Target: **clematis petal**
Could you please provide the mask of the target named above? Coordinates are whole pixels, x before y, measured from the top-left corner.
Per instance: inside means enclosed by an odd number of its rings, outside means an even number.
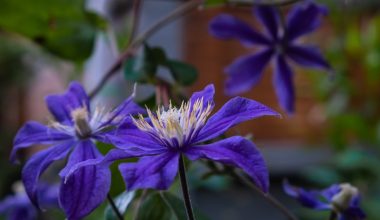
[[[11,154],[10,159],[13,163],[17,158],[17,153],[20,149],[29,147],[36,144],[52,144],[56,142],[61,141],[72,139],[70,135],[64,133],[48,127],[37,122],[32,121],[28,122],[19,130],[14,139],[14,145]]]
[[[226,94],[230,95],[234,95],[245,92],[252,88],[254,86],[261,80],[263,72],[264,67],[267,65],[273,54],[273,50],[269,49],[266,49],[257,53],[244,56],[238,58],[224,70],[228,76],[225,86],[225,90]]]
[[[264,26],[267,31],[270,35],[273,40],[277,40],[278,38],[279,19],[279,15],[275,7],[267,6],[261,6],[254,8],[254,13],[258,19]]]
[[[152,149],[166,149],[162,144],[160,140],[154,138],[153,136],[146,132],[139,130],[132,122],[128,122],[121,125],[115,129],[111,131],[96,135],[94,138],[105,143],[113,144],[116,148],[128,150],[132,147],[136,148],[149,150]]]
[[[67,125],[71,125],[73,124],[72,120],[71,115],[72,110],[85,107],[90,113],[89,99],[85,91],[79,82],[72,82],[67,90],[64,94],[56,95],[51,95],[47,96],[45,100],[49,110],[53,115],[57,121],[63,124]]]
[[[59,185],[55,185],[41,184],[40,182],[39,187],[39,192],[38,190],[39,199],[39,204],[41,204],[41,207],[46,208],[58,208],[59,206],[58,201],[59,189]]]
[[[50,147],[35,154],[28,160],[24,167],[22,171],[22,180],[25,187],[26,192],[29,197],[31,201],[35,206],[39,207],[38,201],[38,182],[39,178],[46,168],[54,161],[63,159],[67,155],[74,143],[73,141],[66,141],[58,145]]]
[[[288,183],[288,181],[284,181],[283,186],[285,193],[294,198],[298,200],[303,206],[314,209],[319,210],[330,210],[331,206],[327,203],[322,202],[320,199],[320,193],[316,191],[307,191],[301,188],[293,186]]]
[[[209,119],[201,130],[199,134],[194,141],[194,143],[202,142],[216,137],[223,133],[231,127],[239,123],[252,119],[264,116],[275,116],[279,117],[281,115],[268,107],[256,101],[240,97],[235,97],[227,102],[221,109],[212,116]]]
[[[168,152],[163,154],[155,156],[150,156],[141,158],[137,163],[128,163],[120,164],[119,169],[121,173],[126,184],[128,190],[140,189],[149,188],[155,189],[162,190],[168,189],[174,180],[175,177],[178,170],[179,154],[175,152]]]
[[[331,69],[331,68],[329,64],[324,58],[320,52],[318,48],[309,46],[303,46],[289,45],[286,50],[286,55],[287,55],[293,60],[297,63],[306,67],[317,68],[326,70]]]
[[[68,179],[72,175],[83,167],[90,166],[103,166],[107,167],[117,160],[122,160],[134,157],[152,156],[164,153],[168,150],[158,150],[154,149],[148,151],[137,148],[130,147],[128,150],[114,149],[110,150],[104,157],[97,158],[95,159],[91,159],[74,164],[74,165],[67,169],[65,169],[60,172],[60,176],[63,178]]]
[[[261,154],[254,144],[250,141],[242,137],[238,136],[234,136],[211,144],[190,147],[186,149],[185,154],[189,159],[194,160],[198,159],[203,158],[223,163],[228,165],[232,165],[241,168],[244,172],[248,174],[256,185],[264,192],[268,192],[269,188],[269,176],[268,171],[263,158]]]
[[[249,26],[249,25],[233,16],[226,14],[222,14],[217,16],[210,21],[209,28],[209,32],[214,36],[218,38],[226,40],[233,39],[237,39],[243,44],[248,46],[256,44],[263,45],[270,45],[270,40]]]
[[[203,90],[196,92],[194,92],[190,98],[191,105],[193,105],[194,104],[196,100],[203,98],[203,101],[204,107],[207,107],[208,104],[210,104],[213,106],[214,106],[214,102],[213,100],[215,92],[215,89],[213,84],[208,84]]]
[[[81,169],[72,175],[67,179],[62,179],[59,196],[59,202],[69,220],[74,220],[83,218],[102,203],[105,199],[110,187],[111,175],[108,167],[100,166],[89,166]],[[90,140],[86,140],[78,143],[74,150],[70,156],[66,167],[72,167],[76,164],[91,159],[95,159],[103,157]]]
[[[295,106],[295,90],[293,80],[293,74],[288,64],[283,56],[280,55],[276,57],[275,63],[274,84],[276,93],[281,107],[289,113],[293,113],[295,109],[294,104]]]
[[[339,185],[338,184],[334,184],[329,187],[321,191],[321,195],[328,201],[331,202],[332,198],[341,191],[341,189]]]
[[[321,19],[322,15],[326,15],[328,10],[324,7],[316,4],[312,2],[307,2],[309,3],[296,5],[289,13],[287,17],[287,26],[286,35],[288,41],[292,41],[303,35],[310,33],[317,29],[321,24]]]

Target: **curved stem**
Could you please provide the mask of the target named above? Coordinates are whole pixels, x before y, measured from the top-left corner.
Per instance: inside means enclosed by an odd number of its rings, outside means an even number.
[[[266,194],[248,179],[238,174],[234,171],[231,172],[231,173],[233,177],[234,177],[256,192],[266,200],[273,206],[283,213],[289,220],[298,220],[298,218],[291,212],[280,202],[275,198],[269,194]]]
[[[124,220],[123,216],[122,215],[116,206],[110,194],[108,192],[107,197],[107,198],[115,214],[119,220]]]
[[[179,158],[179,173],[181,185],[183,196],[184,201],[188,218],[188,220],[195,220],[192,207],[191,202],[190,196],[188,188],[186,176],[184,162],[182,154],[181,154]]]
[[[122,65],[124,61],[131,57],[136,49],[148,38],[159,30],[164,26],[178,18],[184,15],[191,10],[203,4],[204,0],[192,0],[185,3],[158,21],[149,28],[143,33],[134,39],[129,45],[124,52],[120,55],[116,61],[111,67],[104,75],[97,86],[88,94],[91,100],[103,87],[106,83],[119,69]]]

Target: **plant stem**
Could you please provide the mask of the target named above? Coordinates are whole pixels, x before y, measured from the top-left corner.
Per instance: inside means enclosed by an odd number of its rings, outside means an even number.
[[[103,87],[106,83],[119,69],[122,66],[123,62],[131,57],[137,49],[145,40],[169,23],[182,16],[193,9],[203,4],[204,0],[192,0],[186,2],[158,21],[140,35],[134,39],[111,67],[104,75],[100,81],[89,95],[91,100]]]
[[[188,218],[188,220],[195,220],[191,203],[190,195],[189,192],[187,182],[185,170],[184,161],[182,154],[181,154],[179,158],[179,173],[182,191],[183,195],[184,203],[185,205]]]
[[[123,216],[122,215],[116,206],[110,194],[108,192],[107,197],[107,198],[115,214],[119,220],[124,220]]]
[[[298,220],[298,218],[292,213],[281,203],[275,198],[269,194],[264,193],[261,189],[260,189],[253,183],[248,179],[238,174],[234,171],[231,172],[231,173],[233,177],[234,177],[256,192],[266,200],[273,206],[283,213],[289,220]]]

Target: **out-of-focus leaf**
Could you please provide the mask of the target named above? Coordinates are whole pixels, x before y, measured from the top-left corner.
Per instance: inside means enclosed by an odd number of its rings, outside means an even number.
[[[47,0],[37,0],[33,1],[23,0],[9,0],[2,3],[0,9],[1,18],[0,21],[0,28],[9,32],[15,32],[24,36],[41,45],[54,54],[63,58],[79,62],[87,58],[91,52],[96,31],[102,26],[99,18],[95,18],[95,16],[85,11],[84,6],[84,0],[57,0],[53,1]]]
[[[171,218],[171,213],[170,209],[159,193],[151,193],[145,200],[139,208],[136,220],[167,220]]]
[[[339,182],[341,181],[341,177],[339,173],[331,168],[332,167],[324,167],[320,166],[322,167],[313,167],[303,170],[301,174],[309,180],[314,183],[316,183],[320,185],[329,185],[333,183]]]
[[[190,85],[196,81],[198,74],[198,72],[196,68],[189,64],[175,60],[168,60],[167,64],[175,80],[180,84],[186,86]]]
[[[128,207],[134,198],[135,196],[135,191],[130,191],[128,192],[126,191],[124,192],[118,196],[116,198],[114,201],[116,206],[118,209],[120,213],[124,214],[126,211]],[[104,215],[106,220],[118,220],[117,216],[116,215],[110,205],[108,205],[105,210]]]
[[[168,206],[172,211],[172,212],[177,220],[187,219],[186,209],[182,200],[176,196],[168,192],[163,192],[161,194],[164,200]]]
[[[145,83],[154,77],[157,71],[159,65],[166,63],[166,56],[164,51],[160,48],[156,47],[152,48],[145,44],[144,47],[137,56],[134,57],[127,60],[124,65],[124,75],[126,79],[141,83]]]

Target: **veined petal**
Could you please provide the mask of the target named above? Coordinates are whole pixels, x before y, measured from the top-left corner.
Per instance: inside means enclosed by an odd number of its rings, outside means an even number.
[[[61,183],[59,199],[60,205],[64,210],[67,218],[70,220],[74,220],[83,218],[102,203],[106,197],[106,196],[109,191],[111,178],[111,174],[107,166],[88,166],[79,170],[67,179],[62,179]],[[76,164],[91,159],[95,159],[103,157],[90,140],[86,140],[78,143],[71,155],[65,169],[72,167]]]
[[[168,189],[174,180],[178,170],[179,154],[175,152],[168,152],[163,154],[155,156],[150,156],[142,158],[136,163],[125,163],[119,165],[119,169],[121,173],[126,184],[128,190],[140,189],[149,188],[155,189],[162,190]]]
[[[277,40],[278,38],[279,19],[279,15],[275,7],[269,6],[259,6],[254,8],[254,13],[258,19],[263,25],[273,40]]]
[[[290,185],[287,181],[284,181],[283,186],[285,193],[292,197],[297,199],[303,206],[314,209],[319,210],[330,210],[331,206],[327,203],[320,201],[320,196],[319,192],[315,191],[307,191],[301,188]]]
[[[29,147],[36,144],[52,144],[61,141],[68,140],[72,138],[70,135],[64,133],[48,127],[37,122],[32,121],[26,123],[18,132],[14,140],[14,146],[11,153],[10,160],[15,162],[18,150]]]
[[[299,4],[294,7],[289,13],[287,17],[287,26],[286,35],[288,41],[292,41],[303,35],[310,33],[317,29],[321,24],[321,19],[322,15],[326,15],[328,10],[324,7],[316,4],[312,2],[309,2],[305,4]]]
[[[288,56],[297,63],[306,67],[317,68],[326,70],[331,69],[330,65],[329,64],[324,58],[320,52],[318,48],[310,46],[305,46],[289,45],[286,50],[286,55]]]
[[[46,97],[46,103],[50,112],[52,113],[56,120],[62,124],[68,125],[72,125],[73,123],[71,116],[72,110],[85,107],[90,113],[89,99],[85,91],[79,82],[72,82],[67,90],[64,94],[58,95],[50,95]]]
[[[252,119],[264,116],[275,116],[279,117],[280,114],[266,106],[256,101],[240,97],[235,97],[227,102],[221,109],[212,116],[209,119],[205,125],[201,130],[198,136],[194,142],[199,143],[216,137],[223,133],[231,127],[239,123]]]
[[[53,162],[57,160],[63,159],[68,153],[73,145],[74,145],[74,141],[66,141],[58,145],[50,147],[35,154],[28,160],[24,167],[22,171],[22,178],[23,182],[26,192],[30,199],[33,204],[39,207],[37,195],[38,186],[38,182],[39,178],[46,168]]]
[[[340,192],[341,188],[340,189],[340,185],[336,184],[333,185],[321,191],[321,195],[328,201],[331,202],[333,197]]]
[[[283,56],[280,55],[276,57],[275,63],[274,84],[276,93],[281,107],[289,113],[293,113],[295,109],[295,90],[293,80],[293,73],[291,69]]]
[[[214,100],[215,89],[213,84],[208,84],[203,90],[196,92],[193,93],[190,99],[191,105],[191,106],[198,100],[202,98],[203,98],[203,108],[206,108],[209,102],[213,107],[214,105]]]
[[[103,142],[115,145],[116,148],[127,150],[133,147],[136,148],[144,149],[148,150],[153,149],[167,149],[161,145],[160,140],[154,139],[149,133],[142,131],[135,126],[132,122],[128,122],[123,124],[115,129],[111,131],[96,135],[94,138]]]
[[[244,56],[238,58],[224,70],[228,76],[225,86],[225,90],[228,95],[235,95],[247,91],[257,84],[261,80],[263,71],[266,65],[267,65],[273,54],[273,49],[266,49],[257,53]]]
[[[65,169],[60,172],[60,176],[63,178],[68,179],[73,174],[79,170],[83,167],[90,166],[100,166],[107,167],[117,160],[121,160],[130,158],[135,157],[152,156],[164,153],[168,150],[166,150],[160,149],[162,150],[155,150],[155,149],[148,151],[137,148],[130,147],[128,150],[114,149],[110,150],[104,157],[100,157],[95,159],[90,159],[75,164],[68,169]]]
[[[209,32],[214,36],[218,38],[227,40],[231,39],[235,39],[239,40],[243,44],[248,45],[252,45],[257,44],[266,45],[270,44],[270,40],[250,27],[249,25],[233,16],[226,14],[222,14],[217,16],[210,21],[209,28]]]
[[[264,160],[261,154],[254,144],[250,141],[242,137],[238,136],[234,136],[221,141],[206,145],[196,146],[190,147],[185,151],[185,155],[192,160],[203,158],[223,163],[228,165],[232,165],[240,168],[250,176],[254,182],[259,188],[265,192],[268,192],[269,188],[269,178],[268,171],[265,164]]]

